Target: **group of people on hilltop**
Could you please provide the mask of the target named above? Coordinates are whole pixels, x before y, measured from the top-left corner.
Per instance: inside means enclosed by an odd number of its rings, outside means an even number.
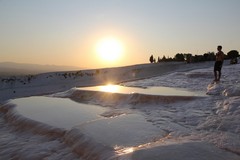
[[[221,75],[221,71],[224,59],[224,54],[222,50],[222,46],[219,45],[217,48],[218,52],[216,54],[216,60],[214,66],[214,82],[216,82],[220,81]],[[155,59],[152,54],[149,59],[150,63],[156,63],[156,59]],[[160,58],[158,56],[158,62],[160,62]]]
[[[150,63],[156,63],[156,60],[153,56],[152,54],[149,59]],[[160,58],[158,56],[158,62],[157,60],[158,64],[160,62]]]

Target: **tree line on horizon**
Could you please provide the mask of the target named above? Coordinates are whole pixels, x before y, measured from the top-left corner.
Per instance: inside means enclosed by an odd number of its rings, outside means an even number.
[[[208,52],[201,55],[194,55],[194,56],[190,53],[178,53],[173,57],[175,58],[170,57],[166,57],[165,54],[161,59],[158,55],[158,59],[157,60],[151,55],[149,59],[150,63],[170,62],[184,62],[184,61],[188,63],[192,63],[208,61],[215,61],[215,52]],[[237,57],[239,57],[239,52],[236,50],[232,50],[225,54],[225,59],[231,59],[231,62],[232,64],[237,63]]]

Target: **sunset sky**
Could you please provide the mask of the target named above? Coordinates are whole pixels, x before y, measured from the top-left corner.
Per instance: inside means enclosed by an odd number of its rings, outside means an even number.
[[[13,62],[43,64],[60,65],[77,66],[87,68],[97,68],[129,65],[143,63],[147,63],[150,55],[163,57],[163,55],[172,57],[177,53],[183,53],[202,54],[211,51],[216,51],[217,45],[222,45],[225,53],[233,49],[240,51],[240,0],[0,0],[0,62],[4,62],[9,61]],[[108,56],[109,53],[112,57]]]

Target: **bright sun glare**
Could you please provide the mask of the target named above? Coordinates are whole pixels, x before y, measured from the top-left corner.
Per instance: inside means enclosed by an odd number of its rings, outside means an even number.
[[[99,89],[104,92],[116,93],[119,89],[120,88],[116,85],[109,84],[105,86],[99,86]]]
[[[102,40],[97,44],[96,51],[97,53],[100,58],[105,61],[112,62],[116,61],[117,60],[122,56],[123,52],[123,47],[121,43],[116,39],[112,38],[107,38]]]

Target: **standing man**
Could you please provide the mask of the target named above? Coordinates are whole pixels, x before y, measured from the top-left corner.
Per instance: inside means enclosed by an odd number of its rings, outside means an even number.
[[[215,82],[220,81],[221,75],[221,71],[224,59],[224,53],[222,51],[222,46],[218,46],[217,48],[218,52],[216,54],[216,59],[214,67],[214,72],[215,80],[214,80]]]
[[[149,59],[150,63],[153,63],[154,62],[154,58],[152,54]]]

